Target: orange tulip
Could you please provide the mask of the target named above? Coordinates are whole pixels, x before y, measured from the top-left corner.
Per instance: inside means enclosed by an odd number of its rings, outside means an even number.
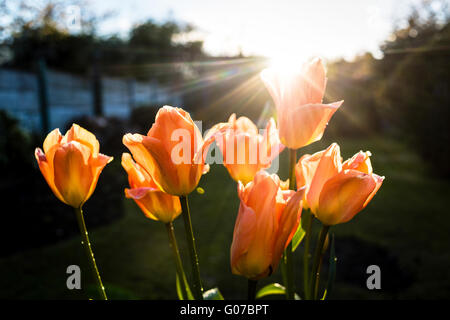
[[[127,153],[123,153],[122,158],[122,167],[127,171],[130,188],[125,189],[125,194],[127,198],[132,198],[148,218],[166,223],[171,222],[181,214],[181,206],[179,198],[168,194],[160,190],[154,182],[152,178],[144,168],[138,164],[134,162],[130,154]]]
[[[278,70],[271,68],[263,70],[261,74],[262,79],[273,99],[277,109],[279,132],[281,142],[290,149],[297,149],[310,144],[321,139],[324,131],[328,122],[344,101],[335,102],[330,104],[322,104],[326,84],[325,69],[321,59],[316,58],[302,66],[302,69],[297,72],[283,73]]]
[[[135,161],[145,169],[151,176],[158,187],[165,192],[174,195],[182,196],[190,193],[196,188],[203,173],[205,173],[209,170],[209,166],[205,164],[205,151],[213,141],[213,137],[204,142],[200,132],[187,112],[182,109],[168,106],[164,106],[158,112],[154,123],[146,136],[138,134],[126,134],[123,138],[123,142],[131,152]]]
[[[297,185],[306,187],[305,197],[307,205],[318,219],[325,225],[333,225],[347,222],[352,219],[355,215],[365,208],[381,186],[384,178],[374,174],[372,168],[370,160],[371,153],[361,151],[351,158],[343,163],[340,154],[340,148],[335,142],[325,150],[311,155],[305,155],[301,157],[296,166],[296,171]]]
[[[271,118],[267,124],[264,135],[258,134],[258,130],[255,124],[247,117],[240,117],[236,120],[236,115],[232,114],[227,123],[221,123],[213,127],[208,133],[208,135],[214,135],[217,144],[222,153],[224,164],[232,178],[236,181],[241,181],[244,185],[251,181],[259,170],[270,167],[272,161],[285,147],[279,142],[278,133],[274,120]]]
[[[74,123],[71,128],[63,137],[58,128],[48,134],[43,145],[44,152],[40,148],[36,148],[35,155],[39,168],[51,189],[57,198],[63,202],[75,208],[80,208],[90,197],[94,191],[100,174],[102,170],[113,158],[99,153],[99,142],[93,134]]]
[[[242,275],[250,279],[255,280],[268,276],[276,270],[283,251],[291,240],[298,227],[301,211],[301,202],[304,190],[295,191],[282,189],[280,180],[276,174],[270,175],[262,169],[256,175],[253,181],[245,186],[238,181],[238,192],[240,200],[240,206],[238,216],[236,220],[231,249],[231,266],[233,274]]]

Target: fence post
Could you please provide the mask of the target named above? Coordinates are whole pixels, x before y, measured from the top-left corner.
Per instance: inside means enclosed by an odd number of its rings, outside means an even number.
[[[93,92],[93,103],[94,115],[97,116],[103,116],[103,108],[102,85],[100,69],[100,54],[99,50],[96,50],[94,54],[93,75],[93,88],[92,86]]]
[[[136,105],[135,98],[135,79],[131,78],[128,78],[127,80],[127,84],[128,100],[130,111],[131,113],[133,109],[134,109]]]
[[[45,136],[49,131],[49,125],[50,119],[49,119],[48,96],[47,77],[46,68],[46,64],[44,58],[39,58],[37,65],[37,72],[38,92],[40,112],[42,134]]]

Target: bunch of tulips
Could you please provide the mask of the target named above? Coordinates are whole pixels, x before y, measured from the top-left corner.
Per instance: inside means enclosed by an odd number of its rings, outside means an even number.
[[[176,286],[179,299],[223,298],[217,289],[203,290],[188,200],[188,195],[197,188],[200,178],[210,169],[206,161],[209,148],[214,141],[221,152],[224,164],[232,179],[236,181],[240,205],[235,225],[230,255],[232,273],[248,278],[248,298],[253,299],[267,294],[282,293],[289,299],[325,299],[326,293],[320,295],[319,284],[322,261],[329,243],[334,247],[334,241],[328,239],[330,227],[350,220],[368,204],[380,187],[384,178],[373,173],[370,159],[371,153],[362,151],[343,162],[338,144],[334,143],[327,148],[312,155],[304,154],[297,162],[297,149],[320,140],[329,121],[344,101],[327,104],[322,103],[326,85],[326,74],[322,60],[317,58],[302,65],[300,69],[285,73],[271,68],[261,71],[261,78],[274,101],[277,113],[277,123],[270,118],[262,135],[250,119],[231,115],[228,121],[214,126],[203,136],[187,112],[179,108],[165,106],[160,109],[147,135],[125,134],[123,142],[130,152],[122,155],[122,165],[128,175],[129,187],[125,189],[125,196],[135,201],[147,218],[165,223],[175,261],[177,276]],[[94,192],[101,171],[113,158],[99,153],[99,143],[94,134],[74,124],[63,137],[57,128],[49,133],[43,144],[43,150],[36,148],[35,155],[41,172],[57,198],[75,209],[85,249],[102,299],[108,299],[97,268],[84,221],[82,207]],[[173,222],[179,215],[183,217],[191,267],[189,278],[185,273],[174,232]],[[285,147],[289,148],[289,180],[283,181],[276,175],[265,171]],[[304,238],[303,270],[303,288],[298,295],[294,279],[293,253]],[[284,285],[274,284],[264,287],[257,293],[257,281],[274,273],[280,263]],[[322,225],[313,255],[310,251],[312,219],[318,219]],[[335,260],[334,253],[329,254]]]

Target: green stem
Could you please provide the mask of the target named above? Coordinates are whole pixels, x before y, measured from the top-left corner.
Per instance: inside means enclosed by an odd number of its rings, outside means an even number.
[[[290,242],[287,247],[284,253],[285,259],[284,259],[286,274],[286,280],[285,284],[286,290],[286,298],[289,300],[293,300],[295,297],[295,286],[293,262],[292,247],[292,242]],[[289,149],[289,189],[295,191],[296,189],[295,169],[296,161],[297,154],[295,149]]]
[[[325,242],[330,226],[323,225],[319,235],[318,244],[317,242],[315,253],[313,264],[311,277],[310,296],[317,300],[317,296],[320,276],[320,267],[322,262],[323,254],[323,249]]]
[[[95,260],[94,255],[92,251],[90,242],[83,215],[82,207],[79,208],[75,208],[75,211],[80,231],[82,239],[81,243],[83,246],[90,264],[91,269],[93,273],[94,279],[96,279],[98,291],[103,300],[107,300],[107,295],[106,297],[105,289],[102,283],[101,279]]]
[[[305,235],[305,245],[303,258],[303,262],[304,266],[303,265],[304,279],[304,289],[305,299],[310,299],[309,292],[309,260],[310,254],[309,252],[311,236],[312,223],[313,217],[311,212],[305,212],[304,211],[302,219],[304,219],[306,213],[307,217],[306,216]]]
[[[251,301],[255,300],[256,294],[257,284],[257,280],[254,280],[248,279],[248,300],[252,300]]]
[[[188,201],[188,195],[184,196],[180,196],[180,200],[182,208],[182,213],[184,221],[185,230],[187,242],[189,249],[191,263],[193,283],[192,285],[194,298],[198,300],[203,300],[203,296],[202,294],[203,290],[200,275],[198,258],[194,235],[193,233],[190,213]]]
[[[183,292],[184,297],[188,300],[187,280],[181,259],[174,231],[173,223],[171,222],[170,222],[165,224],[168,233],[169,241],[170,246],[173,252],[173,255],[175,260],[176,268]]]

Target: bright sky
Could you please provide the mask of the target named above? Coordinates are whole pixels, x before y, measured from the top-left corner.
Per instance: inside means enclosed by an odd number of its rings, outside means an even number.
[[[350,58],[359,53],[370,51],[376,55],[379,44],[386,39],[394,24],[406,16],[410,7],[416,0],[292,0],[265,1],[261,0],[228,0],[224,1],[206,0],[120,0],[96,1],[90,0],[92,7],[96,12],[102,13],[112,9],[117,14],[101,26],[100,32],[104,34],[111,33],[123,33],[131,27],[133,23],[142,22],[151,17],[158,21],[163,21],[170,17],[182,21],[194,24],[199,30],[198,34],[204,41],[204,47],[207,52],[214,55],[237,54],[241,49],[244,54],[255,54],[273,57],[294,56],[305,59],[314,55],[330,58],[342,57]]]

